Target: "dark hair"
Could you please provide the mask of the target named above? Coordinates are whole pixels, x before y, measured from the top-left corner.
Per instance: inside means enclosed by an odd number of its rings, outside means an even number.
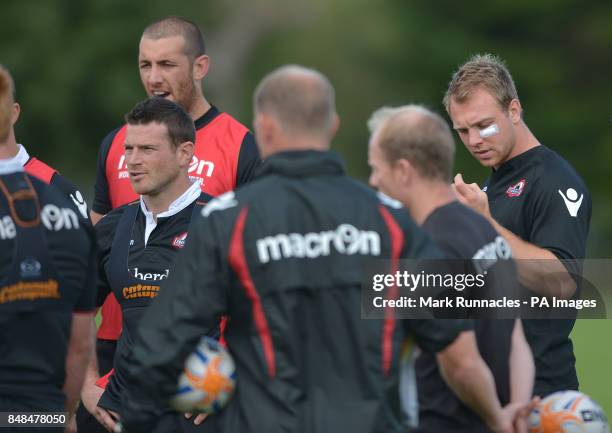
[[[197,24],[184,18],[177,16],[168,16],[157,21],[146,27],[141,36],[155,40],[175,36],[182,36],[185,41],[185,53],[192,60],[206,53],[204,39],[202,33]]]
[[[181,106],[164,98],[154,97],[140,102],[129,112],[125,116],[126,122],[131,125],[144,125],[152,123],[158,123],[166,125],[171,143],[175,146],[188,141],[195,143],[195,126],[193,120]]]

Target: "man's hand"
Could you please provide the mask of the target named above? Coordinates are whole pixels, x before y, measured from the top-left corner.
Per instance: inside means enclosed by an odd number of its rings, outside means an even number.
[[[501,411],[501,415],[497,420],[495,425],[489,425],[489,428],[496,433],[528,433],[528,418],[531,412],[539,402],[539,398],[536,397],[531,401],[527,403],[511,403],[505,406]]]
[[[108,431],[112,433],[120,431],[118,427],[119,416],[116,412],[109,410],[103,408],[97,405],[97,411],[96,417]]]
[[[455,176],[454,181],[453,188],[459,201],[482,215],[486,218],[490,219],[491,217],[487,195],[480,188],[476,183],[466,184],[460,172]]]
[[[194,423],[195,425],[199,425],[205,420],[208,415],[209,414],[201,414],[203,413],[199,414],[194,418]],[[190,418],[194,415],[191,413],[185,413],[185,418],[189,419]]]

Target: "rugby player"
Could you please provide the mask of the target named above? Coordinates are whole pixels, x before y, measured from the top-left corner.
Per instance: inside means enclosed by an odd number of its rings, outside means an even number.
[[[396,323],[391,314],[384,320],[361,320],[361,286],[367,264],[375,258],[390,258],[392,268],[400,257],[425,258],[439,255],[431,240],[414,224],[405,210],[348,177],[338,156],[328,150],[338,125],[333,87],[321,73],[299,66],[285,66],[264,77],[254,96],[254,127],[261,153],[266,160],[260,179],[211,201],[198,218],[191,233],[192,238],[178,260],[159,297],[141,321],[134,350],[118,361],[126,370],[127,391],[122,399],[121,418],[127,432],[149,432],[157,413],[173,393],[185,359],[202,334],[214,326],[222,314],[231,315],[225,335],[237,365],[237,391],[222,414],[219,432],[404,432],[397,404],[398,353],[404,332],[408,332],[437,357],[447,380],[470,401],[481,406],[485,418],[495,431],[512,431],[512,420],[518,407],[500,408],[490,372],[478,354],[473,331],[464,327],[464,321],[405,321]]]
[[[73,204],[61,191],[24,172],[23,165],[14,158],[14,136],[12,126],[16,118],[12,79],[4,68],[0,68],[0,356],[0,412],[56,412],[68,411],[67,421],[75,409],[83,381],[86,366],[93,349],[93,319],[95,296],[96,257],[93,230],[89,224],[84,224]],[[63,432],[64,426],[34,427],[29,420],[29,424],[16,422],[2,431]]]
[[[591,213],[591,196],[584,182],[570,164],[557,153],[540,143],[525,123],[522,108],[512,76],[501,59],[489,54],[473,56],[454,73],[443,101],[455,129],[467,149],[482,165],[491,169],[491,176],[483,183],[482,190],[476,183],[466,184],[459,173],[455,178],[455,187],[460,201],[482,214],[509,243],[518,266],[519,282],[537,295],[565,298],[578,297],[582,258],[584,260]],[[570,335],[575,319],[544,320],[524,319],[523,326],[535,359],[536,373],[534,394],[543,396],[559,390],[578,389],[575,361]]]
[[[6,73],[9,79],[11,92],[10,90],[11,109],[9,134],[5,144],[7,153],[11,156],[7,162],[14,162],[23,166],[25,172],[38,178],[48,184],[50,184],[62,191],[74,204],[83,218],[88,219],[87,205],[81,192],[69,181],[55,169],[38,159],[30,156],[24,145],[17,142],[15,134],[14,127],[19,118],[21,110],[21,106],[16,100],[16,90],[13,78],[8,70],[4,66],[0,65],[0,69]]]
[[[183,18],[171,16],[152,23],[144,30],[140,40],[138,63],[141,81],[148,96],[157,96],[176,102],[184,108],[195,122],[196,132],[194,155],[189,166],[189,176],[199,182],[204,193],[215,196],[248,182],[253,177],[255,169],[260,163],[257,147],[250,131],[229,115],[208,102],[203,93],[202,82],[208,72],[210,63],[201,31],[196,24]],[[94,198],[90,219],[95,224],[104,213],[139,198],[130,184],[123,145],[125,140],[126,124],[106,135],[100,147]],[[102,318],[98,331],[98,356],[100,372],[106,374],[112,364],[116,342],[121,330],[121,311],[114,297],[109,296],[101,309]],[[94,431],[95,420],[88,419],[87,411],[80,410],[78,414],[79,427],[85,423],[88,432]],[[84,394],[83,400],[95,400],[97,396]],[[95,386],[88,386],[86,390],[96,390]]]
[[[118,300],[123,312],[122,332],[118,342],[117,355],[130,350],[141,317],[159,292],[161,283],[171,272],[176,253],[185,247],[192,217],[199,214],[202,207],[211,197],[201,191],[199,182],[191,180],[187,173],[193,156],[195,136],[195,128],[191,117],[177,104],[163,98],[154,97],[138,104],[125,117],[127,124],[126,138],[124,143],[127,165],[134,190],[140,194],[140,199],[116,209],[101,219],[95,227],[98,237],[100,269],[98,301],[100,305],[110,292]],[[116,414],[120,409],[120,402],[124,388],[124,371],[117,367],[109,379],[99,400],[92,406],[90,401],[85,401],[86,408],[98,418],[111,432],[115,427]],[[168,414],[160,414],[157,432],[189,431],[196,427],[191,422],[168,409]],[[96,386],[101,390],[102,382],[98,381]]]
[[[514,284],[516,277],[509,246],[495,231],[485,218],[458,202],[450,183],[455,147],[449,127],[440,116],[421,106],[409,105],[403,107],[378,109],[372,116],[369,123],[372,134],[369,145],[368,161],[371,168],[370,185],[404,204],[414,219],[433,239],[451,261],[458,261],[460,269],[473,275],[486,273],[487,288],[473,292],[472,296],[515,296]],[[495,320],[474,320],[474,327],[479,351],[493,374],[501,406],[511,403],[529,404],[531,397],[534,372],[533,359],[519,319],[499,319]],[[490,432],[489,428],[477,414],[460,401],[444,383],[433,354],[423,351],[415,362],[419,405],[419,425],[414,431],[428,433],[455,432]],[[464,311],[454,308],[455,317],[466,316],[470,318],[495,317],[495,312]],[[487,261],[476,259],[491,245],[495,246],[496,257],[487,256]],[[516,421],[522,431],[527,432],[526,417]]]

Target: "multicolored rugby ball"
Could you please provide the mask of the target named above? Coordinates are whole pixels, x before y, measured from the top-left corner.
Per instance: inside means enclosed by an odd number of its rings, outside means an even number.
[[[229,352],[216,340],[206,336],[201,339],[193,353],[187,358],[184,370],[179,379],[177,392],[170,402],[172,407],[181,412],[215,413],[226,405],[234,391],[236,380],[235,364]]]
[[[538,406],[531,413],[529,422],[531,433],[610,433],[609,425],[605,414],[599,405],[586,395],[577,391],[561,391],[552,394],[542,400]]]

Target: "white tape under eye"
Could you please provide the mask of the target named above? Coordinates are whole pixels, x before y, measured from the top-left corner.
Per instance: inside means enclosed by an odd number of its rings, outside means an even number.
[[[499,133],[499,128],[497,124],[491,124],[491,125],[487,127],[480,130],[479,134],[482,139],[490,137]]]

